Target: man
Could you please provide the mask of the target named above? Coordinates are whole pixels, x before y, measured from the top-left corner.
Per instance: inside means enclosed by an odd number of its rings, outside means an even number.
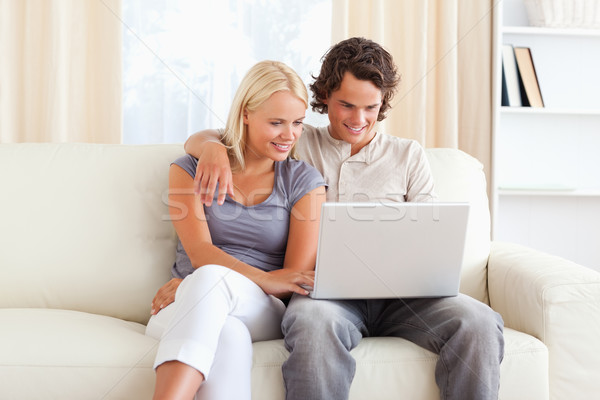
[[[288,399],[347,399],[355,370],[355,361],[349,353],[364,336],[391,336],[404,338],[439,355],[435,375],[442,399],[498,399],[499,369],[503,354],[503,322],[500,316],[486,305],[463,294],[454,297],[438,298],[346,300],[316,300],[296,294],[291,299],[281,325],[290,358],[282,365]],[[320,73],[310,88],[314,96],[313,109],[328,114],[330,126],[319,128],[306,126],[298,145],[298,154],[322,173],[328,185],[327,201],[424,201],[434,196],[433,180],[423,149],[417,142],[377,133],[374,128],[377,121],[383,120],[399,81],[396,67],[390,54],[378,44],[363,38],[351,38],[334,45],[325,55]],[[230,171],[222,167],[224,151],[217,145],[208,145],[204,136],[196,134],[186,142],[186,151],[201,157],[197,175],[201,201],[210,206],[218,182],[219,202],[231,191]]]

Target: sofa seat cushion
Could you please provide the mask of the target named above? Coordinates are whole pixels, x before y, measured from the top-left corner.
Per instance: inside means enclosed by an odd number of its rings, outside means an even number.
[[[104,399],[151,399],[155,376],[152,367],[158,342],[144,335],[145,326],[109,317],[72,311],[45,309],[0,309],[0,323],[3,339],[0,343],[0,387],[5,398],[34,399],[43,398]],[[440,398],[434,379],[434,372],[437,356],[403,339],[386,337],[364,338],[352,352],[357,362],[357,371],[351,390],[351,400],[364,399],[397,399],[397,393],[403,393],[401,399],[422,400]],[[531,400],[548,399],[548,353],[545,345],[533,337],[505,327],[505,356],[501,366],[500,398],[506,400],[527,398]],[[280,367],[289,355],[281,339],[254,343],[253,368],[252,374],[253,400],[280,400],[284,398],[284,386]]]
[[[40,398],[102,399],[151,399],[154,386],[154,372],[152,368],[157,342],[143,334],[146,326],[109,317],[73,311],[48,309],[0,309],[0,323],[3,339],[0,343],[0,385],[3,398],[27,399]]]
[[[364,338],[352,352],[357,364],[356,373],[351,389],[350,400],[368,399],[373,400],[396,399],[417,400],[439,400],[439,392],[434,380],[434,372],[437,356],[404,339],[386,337]],[[519,399],[539,400],[548,399],[548,350],[542,342],[531,336],[506,328],[505,333],[505,355],[501,368],[501,377],[500,398],[504,400]],[[288,356],[282,340],[255,343],[252,378],[253,399],[268,400],[279,400],[284,398],[284,388],[281,370],[281,366]],[[399,392],[403,397],[396,397]]]

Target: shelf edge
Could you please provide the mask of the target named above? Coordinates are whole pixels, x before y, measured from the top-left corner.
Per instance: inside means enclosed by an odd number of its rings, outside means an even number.
[[[527,114],[534,115],[538,114],[543,115],[566,115],[589,116],[600,116],[600,109],[579,109],[557,108],[549,108],[519,107],[512,107],[502,106],[499,111],[503,114]]]
[[[562,189],[558,190],[554,189],[525,189],[527,188],[519,189],[507,189],[497,188],[497,194],[500,196],[525,196],[548,197],[600,197],[600,189],[596,190],[568,189]]]
[[[600,37],[600,29],[574,28],[557,28],[543,27],[521,26],[502,26],[502,34],[538,35],[543,36],[554,36],[558,35],[562,36],[583,37]]]

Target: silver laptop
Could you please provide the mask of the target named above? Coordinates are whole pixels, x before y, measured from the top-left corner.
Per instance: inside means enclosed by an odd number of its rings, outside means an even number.
[[[324,203],[321,212],[321,220],[314,286],[310,292],[311,298],[326,299],[432,297],[456,296],[458,292],[469,210],[469,203]]]

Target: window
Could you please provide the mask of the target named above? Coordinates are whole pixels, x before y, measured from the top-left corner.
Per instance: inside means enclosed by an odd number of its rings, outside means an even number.
[[[331,30],[331,0],[230,0],[226,1],[198,0],[123,0],[123,130],[123,142],[132,144],[182,142],[192,133],[202,129],[223,127],[228,114],[229,106],[239,82],[248,69],[255,63],[264,59],[272,59],[284,62],[296,70],[306,83],[311,82],[311,74],[318,73],[321,57],[330,46]],[[308,110],[306,122],[321,125],[327,119]]]

